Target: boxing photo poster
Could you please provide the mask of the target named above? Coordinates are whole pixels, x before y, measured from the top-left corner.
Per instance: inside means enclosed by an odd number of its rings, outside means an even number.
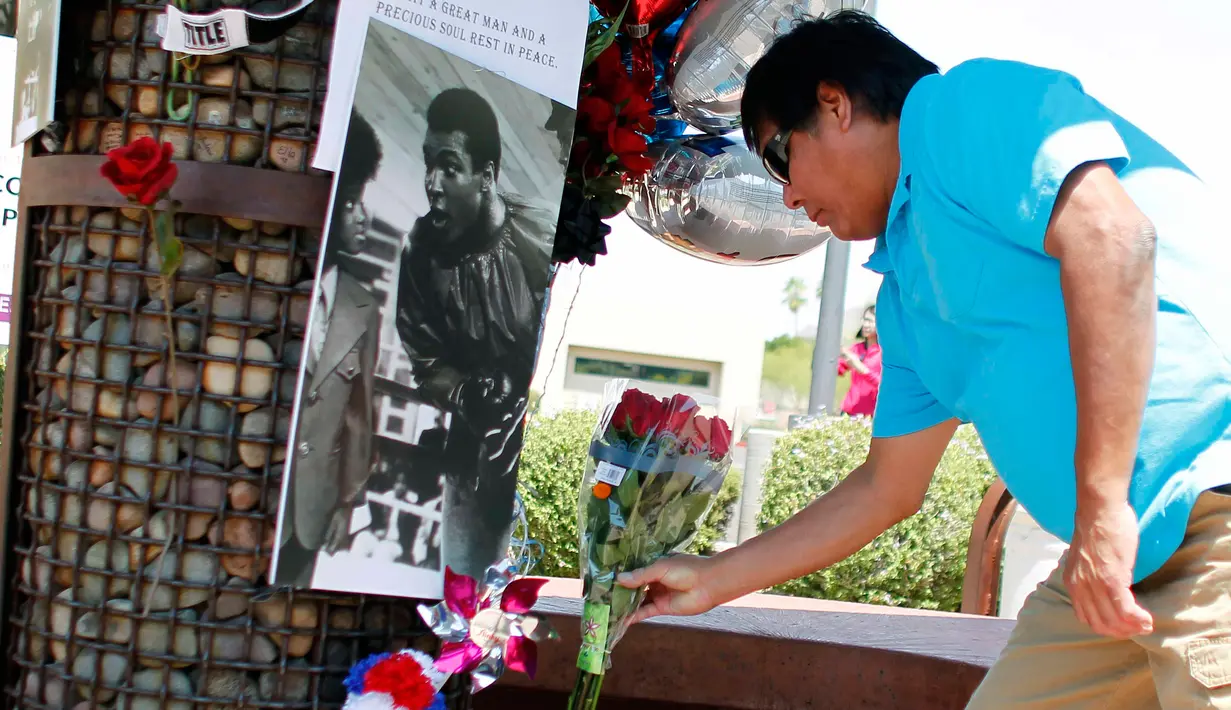
[[[312,296],[279,511],[273,582],[281,586],[418,598],[441,598],[444,568],[478,578],[506,553],[514,522],[514,496],[530,387],[552,271],[551,257],[575,110],[513,79],[520,61],[576,65],[578,79],[588,19],[586,0],[566,0],[581,12],[562,12],[546,26],[517,26],[517,3],[475,0],[472,7],[422,0],[404,0],[404,9],[368,20]],[[482,66],[405,30],[411,21],[449,38],[468,37],[494,54]]]

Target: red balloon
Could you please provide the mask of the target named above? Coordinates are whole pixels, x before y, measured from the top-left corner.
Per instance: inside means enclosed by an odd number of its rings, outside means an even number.
[[[628,7],[624,15],[622,24],[629,36],[635,38],[643,38],[656,31],[665,27],[678,18],[688,4],[688,0],[593,0],[593,4],[607,17],[612,18],[617,17],[627,2]]]

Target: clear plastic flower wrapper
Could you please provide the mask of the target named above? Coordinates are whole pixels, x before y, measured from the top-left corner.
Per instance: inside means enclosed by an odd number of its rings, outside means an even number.
[[[647,566],[661,558],[684,550],[709,512],[730,467],[731,428],[720,418],[703,416],[696,401],[679,393],[665,400],[628,387],[625,380],[609,384],[605,404],[593,435],[579,501],[580,560],[583,582],[582,644],[578,659],[578,678],[569,703],[570,710],[596,708],[604,674],[610,666],[610,654],[627,629],[631,617],[644,600],[647,590],[622,588],[615,581],[618,574]]]

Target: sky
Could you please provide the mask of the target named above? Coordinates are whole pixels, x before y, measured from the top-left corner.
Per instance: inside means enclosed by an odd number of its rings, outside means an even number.
[[[1231,144],[1224,126],[1231,114],[1231,91],[1224,84],[1231,71],[1231,43],[1226,41],[1226,28],[1231,27],[1231,0],[1195,0],[1174,4],[1170,13],[1156,0],[879,0],[875,13],[888,28],[944,70],[974,56],[1013,59],[1065,70],[1080,78],[1088,92],[1156,137],[1210,184],[1231,198],[1231,176],[1219,169],[1231,161]],[[802,278],[812,291],[820,279],[824,262],[824,248],[783,264],[740,268],[706,264],[659,244],[624,219],[614,221],[610,257],[599,262],[612,270],[652,260],[658,269],[689,275],[699,289],[734,295],[728,306],[746,337],[770,337],[793,330],[794,319],[782,304],[784,283],[793,275]],[[856,244],[851,257],[846,309],[860,308],[873,302],[879,279],[859,266],[870,252],[869,244]],[[800,316],[801,327],[816,322],[817,304],[812,300]]]

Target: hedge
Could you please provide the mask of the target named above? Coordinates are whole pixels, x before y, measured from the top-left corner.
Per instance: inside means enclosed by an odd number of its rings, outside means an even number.
[[[580,482],[585,470],[588,449],[597,417],[594,411],[565,411],[549,416],[535,415],[527,428],[519,472],[519,479],[532,538],[543,544],[544,556],[532,573],[536,575],[559,577],[578,577],[578,503]],[[722,537],[739,494],[741,477],[733,470],[728,476],[712,510],[689,550],[694,553],[710,555],[714,543]]]
[[[918,608],[955,611],[960,608],[968,542],[977,508],[996,475],[973,428],[963,425],[944,454],[920,512],[892,528],[855,555],[827,569],[776,587],[773,591],[789,595]],[[809,428],[797,429],[777,441],[763,478],[761,512],[758,523],[761,531],[777,525],[834,486],[865,458],[870,440],[870,423],[866,418],[827,418]]]

